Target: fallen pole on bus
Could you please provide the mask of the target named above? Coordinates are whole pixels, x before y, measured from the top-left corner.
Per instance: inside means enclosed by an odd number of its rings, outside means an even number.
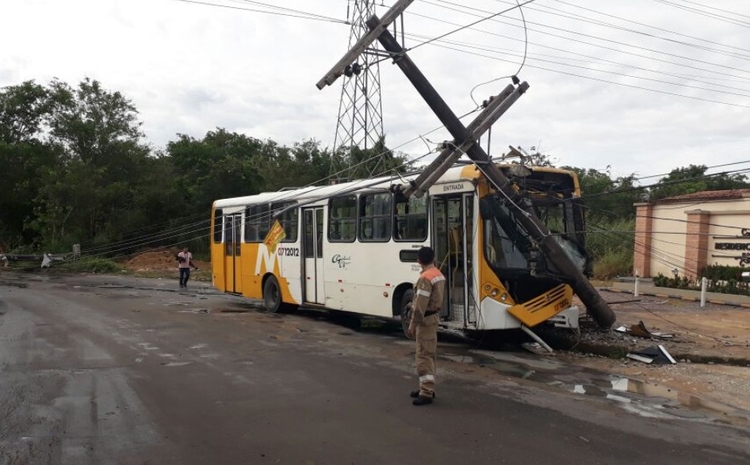
[[[565,276],[571,281],[571,285],[591,315],[600,327],[610,328],[617,318],[609,306],[554,238],[544,223],[540,221],[529,204],[513,190],[510,182],[485,151],[475,141],[479,139],[465,127],[389,31],[385,30],[377,37],[380,43],[392,58],[454,138],[456,147],[468,146],[465,152],[470,159],[482,170],[498,192],[503,196],[509,207],[519,211],[518,221],[534,240],[558,272]],[[380,23],[376,15],[367,20],[368,28],[375,30]],[[518,88],[529,87],[524,81]]]

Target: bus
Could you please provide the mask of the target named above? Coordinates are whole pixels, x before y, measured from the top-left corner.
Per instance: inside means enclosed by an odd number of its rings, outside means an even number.
[[[417,250],[430,245],[436,251],[436,265],[447,278],[445,301],[440,316],[441,328],[463,332],[528,328],[542,324],[568,328],[578,328],[579,308],[574,303],[571,281],[555,270],[517,220],[518,210],[510,207],[508,201],[529,203],[570,257],[588,275],[592,266],[584,248],[584,215],[576,173],[549,167],[530,167],[513,163],[497,165],[513,184],[517,197],[509,200],[499,194],[475,164],[454,164],[420,197],[402,195],[403,187],[417,175],[376,178],[323,186],[311,186],[214,201],[212,208],[211,260],[213,285],[220,291],[262,301],[265,308],[272,312],[292,311],[300,305],[388,319],[399,319],[408,326],[408,305],[421,268],[417,262]],[[263,242],[276,220],[286,235],[276,248]]]

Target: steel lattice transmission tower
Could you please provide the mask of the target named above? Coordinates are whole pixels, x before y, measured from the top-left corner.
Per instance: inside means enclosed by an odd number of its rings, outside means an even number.
[[[346,72],[347,77],[343,80],[334,145],[334,152],[341,150],[348,156],[348,168],[352,168],[352,159],[351,154],[353,148],[372,149],[383,136],[383,127],[379,61],[377,55],[371,50],[362,54],[357,62],[350,66]],[[374,0],[349,0],[348,16],[351,26],[349,49],[363,37],[369,31],[365,21],[375,13]],[[331,165],[332,172],[341,171],[347,167]],[[337,176],[338,180],[351,176],[348,172]]]

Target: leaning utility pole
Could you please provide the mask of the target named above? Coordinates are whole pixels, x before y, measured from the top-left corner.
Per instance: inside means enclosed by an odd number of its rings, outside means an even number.
[[[466,153],[494,186],[508,208],[517,211],[517,221],[526,230],[554,267],[556,271],[569,279],[574,290],[593,317],[601,327],[610,328],[615,320],[615,316],[605,300],[596,291],[582,272],[565,252],[542,221],[537,216],[528,200],[518,195],[506,177],[476,141],[529,86],[524,82],[512,90],[507,88],[492,101],[499,101],[486,109],[467,129],[438,93],[387,29],[388,25],[414,0],[398,0],[381,20],[374,15],[366,22],[371,31],[351,49],[317,85],[319,89],[331,84],[359,55],[373,40],[378,40],[454,138],[452,149],[446,149],[436,161],[425,170],[426,174],[417,179],[423,184],[413,183],[405,192],[425,191],[436,178],[433,173],[436,169],[446,169],[445,165],[453,162],[455,157]]]
[[[348,168],[352,168],[352,149],[357,148],[365,150],[373,148],[384,135],[383,128],[379,62],[375,54],[365,50],[360,56],[357,63],[353,63],[345,73],[352,78],[344,81],[342,85],[336,130],[333,148],[335,154],[338,149],[349,155]],[[375,14],[374,0],[352,0],[347,20],[351,23],[350,48],[369,32],[365,21]],[[347,166],[337,166],[331,165],[331,174],[343,169]],[[339,181],[346,177],[337,176]]]

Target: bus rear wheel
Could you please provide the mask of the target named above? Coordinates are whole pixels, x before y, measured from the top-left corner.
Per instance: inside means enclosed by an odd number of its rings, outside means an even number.
[[[402,297],[400,305],[401,309],[401,313],[400,313],[402,329],[404,334],[409,339],[408,330],[411,320],[412,312],[410,303],[411,304],[413,297],[413,290],[409,289],[404,292]]]
[[[283,303],[280,288],[278,281],[274,276],[270,276],[266,281],[263,287],[263,294],[264,306],[267,311],[274,313],[279,313],[283,307]]]

